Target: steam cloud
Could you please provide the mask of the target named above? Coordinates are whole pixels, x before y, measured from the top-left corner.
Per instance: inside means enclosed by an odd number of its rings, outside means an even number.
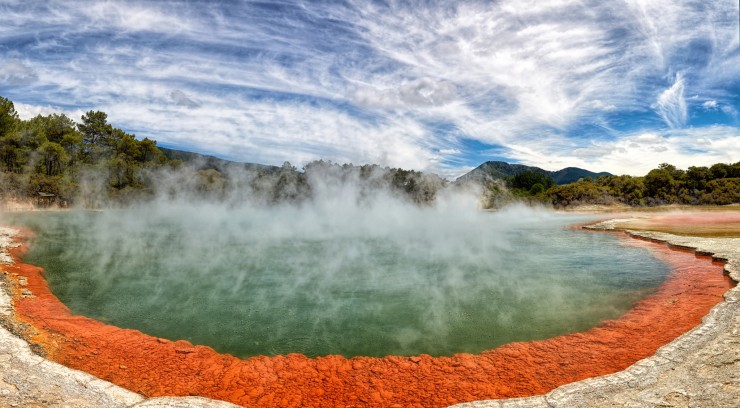
[[[511,341],[545,337],[591,327],[603,319],[616,317],[662,278],[667,271],[643,252],[624,257],[625,248],[615,248],[613,236],[568,231],[562,227],[579,219],[516,205],[494,213],[479,211],[476,194],[451,189],[441,190],[432,205],[417,205],[381,187],[371,189],[362,182],[325,177],[310,179],[312,196],[307,200],[266,205],[259,200],[207,201],[187,188],[173,192],[171,183],[153,200],[128,209],[39,215],[19,221],[38,226],[41,232],[28,261],[52,269],[47,276],[54,291],[74,311],[120,326],[137,328],[153,335],[176,339],[183,338],[241,356],[286,353],[368,355],[477,352]],[[643,274],[647,264],[656,274]]]

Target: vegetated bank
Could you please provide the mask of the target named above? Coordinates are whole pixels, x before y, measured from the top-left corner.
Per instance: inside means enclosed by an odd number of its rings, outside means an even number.
[[[451,183],[434,174],[368,164],[363,165],[339,164],[321,160],[308,163],[300,170],[287,162],[280,166],[233,162],[203,155],[157,147],[156,141],[146,138],[140,139],[108,123],[107,114],[99,111],[90,111],[81,116],[79,124],[63,114],[40,115],[28,120],[20,120],[12,101],[0,96],[0,203],[28,203],[34,206],[73,206],[87,208],[118,207],[162,197],[241,203],[246,201],[268,205],[287,202],[300,203],[325,192],[324,185],[350,185],[361,199],[381,189],[421,205],[430,205],[443,188],[473,189],[481,194],[481,208],[494,208],[519,201],[560,208],[591,204],[609,205],[652,206],[669,204],[706,205],[722,205],[740,203],[740,162],[732,164],[718,163],[708,166],[693,166],[684,171],[669,164],[662,164],[642,177],[591,172],[583,169],[569,168],[551,172],[534,167],[500,162],[487,162]]]
[[[559,208],[565,208],[586,205],[613,205],[618,204],[636,207],[650,207],[675,204],[688,205],[724,205],[740,203],[740,162],[732,164],[718,163],[708,166],[692,166],[685,171],[665,162],[641,177],[591,173],[581,169],[575,169],[575,174],[585,175],[574,182],[558,183],[554,178],[559,172],[547,172],[539,168],[522,166],[514,175],[501,174],[498,170],[484,167],[488,162],[473,171],[459,178],[455,183],[471,183],[470,175],[474,174],[473,181],[484,186],[484,202],[487,207],[495,207],[510,201],[522,200],[537,204]]]
[[[449,183],[437,175],[370,164],[359,166],[348,164],[340,165],[321,160],[306,164],[301,172],[287,161],[281,167],[247,163],[237,163],[198,154],[159,148],[154,140],[146,138],[139,140],[133,135],[111,125],[105,112],[90,111],[82,115],[79,124],[63,114],[40,115],[28,120],[20,120],[12,101],[0,96],[0,202],[7,203],[29,202],[33,205],[89,208],[116,207],[163,197],[167,198],[242,203],[246,201],[268,204],[303,201],[315,195],[322,185],[351,184],[361,196],[381,187],[411,201],[422,204],[432,202],[437,192]]]

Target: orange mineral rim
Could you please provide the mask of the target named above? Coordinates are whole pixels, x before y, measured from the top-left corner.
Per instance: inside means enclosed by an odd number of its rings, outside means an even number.
[[[414,356],[410,357],[390,356],[382,358],[330,356],[311,358],[299,354],[241,359],[183,341],[171,341],[150,336],[135,330],[118,328],[86,317],[73,315],[50,291],[41,268],[22,263],[22,256],[27,249],[30,231],[22,230],[23,245],[10,251],[15,263],[7,268],[14,283],[13,296],[17,319],[33,328],[26,333],[27,340],[43,351],[49,359],[86,372],[148,397],[194,395],[231,402],[239,405],[264,407],[333,406],[438,407],[475,400],[523,397],[542,394],[568,383],[623,370],[694,327],[734,284],[723,272],[722,264],[704,256],[651,241],[632,239],[618,232],[627,244],[648,248],[673,271],[655,293],[635,304],[633,308],[617,320],[603,321],[599,326],[584,332],[559,336],[546,340],[512,343],[477,354],[457,354],[448,357]]]

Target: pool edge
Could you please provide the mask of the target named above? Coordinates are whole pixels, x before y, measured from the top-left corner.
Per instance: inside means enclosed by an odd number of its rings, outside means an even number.
[[[715,306],[699,325],[659,349],[655,355],[639,361],[625,370],[564,385],[544,395],[515,399],[476,401],[453,405],[457,407],[569,407],[615,405],[653,406],[657,404],[703,399],[722,405],[716,400],[726,394],[732,403],[740,396],[740,385],[737,380],[722,381],[716,376],[704,378],[700,375],[686,375],[692,367],[696,373],[707,367],[722,368],[740,364],[740,358],[732,359],[733,345],[740,348],[740,290],[735,287],[726,292],[723,301]],[[25,364],[29,370],[39,370],[50,375],[48,381],[55,384],[60,380],[53,376],[62,376],[79,385],[96,400],[90,406],[100,406],[106,393],[127,400],[122,404],[104,406],[178,406],[225,407],[235,405],[203,398],[161,397],[147,400],[136,394],[77,370],[67,368],[36,356],[25,341],[20,346],[17,337],[2,328],[0,332],[0,347],[11,344],[19,357],[13,352],[11,360]],[[701,238],[642,231],[625,231],[631,236],[653,240],[693,250],[701,254],[710,254],[715,258],[725,261],[725,270],[735,282],[740,278],[740,239],[726,238]],[[731,361],[707,363],[707,354],[728,356]],[[609,229],[608,221],[591,226],[592,229]],[[0,295],[0,308],[6,309],[5,300]],[[666,376],[671,370],[680,372],[676,374]],[[8,353],[0,348],[0,357]],[[721,350],[722,344],[731,350]],[[0,366],[6,362],[0,359]],[[681,380],[671,382],[671,378]]]
[[[641,407],[666,406],[733,406],[740,398],[740,379],[736,373],[740,371],[740,286],[735,286],[724,293],[723,300],[712,308],[699,325],[662,347],[653,355],[637,362],[623,371],[566,384],[542,395],[522,398],[475,401],[452,405],[456,408],[580,407],[619,406]],[[693,251],[701,255],[708,255],[717,260],[724,262],[724,270],[734,282],[740,282],[740,238],[709,238],[673,235],[668,233],[648,231],[623,230],[632,237],[650,240]],[[616,230],[616,218],[585,226],[586,229],[610,231]]]

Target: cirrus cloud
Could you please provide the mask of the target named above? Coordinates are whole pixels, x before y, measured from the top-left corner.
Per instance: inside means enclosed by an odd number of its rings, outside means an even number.
[[[719,143],[717,129],[738,129],[737,96],[740,92],[737,3],[726,1],[704,3],[628,0],[614,2],[550,0],[459,1],[313,2],[246,3],[142,1],[121,2],[93,1],[84,3],[55,0],[44,2],[7,1],[0,4],[0,94],[17,102],[23,112],[106,110],[115,125],[165,144],[239,160],[278,164],[288,160],[296,164],[317,158],[358,163],[372,162],[437,172],[451,177],[487,159],[500,159],[547,167],[582,166],[596,171],[631,172],[673,160],[700,165],[710,160],[738,161],[737,150],[713,151],[691,149],[681,131]],[[650,154],[619,156],[637,152],[635,143]],[[640,139],[640,135],[658,135],[654,143]]]

